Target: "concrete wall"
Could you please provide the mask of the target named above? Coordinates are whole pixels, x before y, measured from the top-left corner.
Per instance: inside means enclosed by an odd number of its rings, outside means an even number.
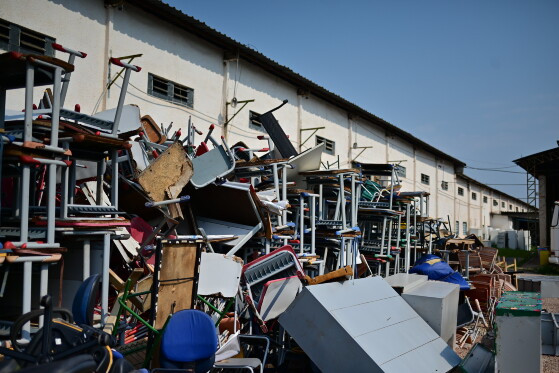
[[[249,110],[262,114],[288,98],[289,103],[274,114],[296,149],[304,150],[316,145],[316,135],[335,142],[335,155],[323,153],[323,163],[334,163],[339,158],[341,167],[348,167],[353,159],[363,162],[376,163],[395,162],[406,168],[406,174],[401,180],[404,191],[426,191],[430,193],[429,216],[446,220],[450,218],[453,232],[457,220],[462,236],[464,221],[469,228],[479,229],[491,225],[491,216],[504,211],[521,211],[524,206],[501,194],[475,183],[471,184],[457,175],[452,164],[360,117],[354,117],[343,110],[314,96],[244,60],[239,60],[195,35],[186,32],[128,4],[121,10],[104,6],[103,0],[6,0],[0,8],[0,18],[51,36],[59,43],[88,53],[87,58],[76,62],[65,106],[71,108],[78,102],[84,113],[92,113],[116,106],[122,80],[118,78],[109,91],[103,91],[108,79],[116,75],[120,69],[106,63],[109,57],[143,54],[132,62],[142,67],[142,72],[132,73],[126,103],[139,105],[142,114],[149,114],[159,123],[167,125],[173,121],[173,129],[186,128],[190,116],[196,126],[204,131],[209,124],[216,124],[231,146],[240,140],[253,149],[266,147],[267,143],[255,138],[264,132],[249,126]],[[194,89],[194,105],[191,109],[147,94],[148,72]],[[23,107],[23,91],[8,93],[7,107],[18,110]],[[239,100],[255,100],[241,110],[241,104],[234,108],[228,104],[235,97]],[[325,127],[301,144],[313,132],[303,130],[316,127]],[[429,175],[429,184],[422,182],[421,174]],[[37,102],[43,88],[37,88],[35,97]],[[464,196],[457,195],[458,186],[464,189]],[[354,143],[358,147],[373,147],[364,150],[352,148]],[[448,190],[443,189],[442,182],[448,182]],[[57,52],[56,56],[66,60],[66,56]],[[483,196],[488,196],[488,202],[483,204]],[[236,115],[225,127],[224,122]],[[476,193],[477,200],[472,200],[472,192]],[[493,200],[499,203],[493,207]]]

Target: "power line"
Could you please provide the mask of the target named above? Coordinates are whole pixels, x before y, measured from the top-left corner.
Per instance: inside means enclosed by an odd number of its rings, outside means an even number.
[[[461,157],[458,158],[473,162],[487,164],[487,163],[491,164],[500,165],[510,164],[508,161],[507,163],[501,162],[496,162],[485,160],[479,160],[463,157],[459,156]]]
[[[496,170],[507,169],[519,167],[520,166],[514,165],[513,166],[499,167],[491,167],[486,169],[492,170]],[[468,165],[467,167],[469,167]]]
[[[483,171],[499,172],[510,173],[521,174],[525,174],[525,172],[514,171],[510,171],[497,169],[483,168],[479,168],[468,166],[466,166],[466,168]]]

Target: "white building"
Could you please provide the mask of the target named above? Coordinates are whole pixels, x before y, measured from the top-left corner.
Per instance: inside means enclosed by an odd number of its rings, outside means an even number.
[[[140,106],[142,114],[149,114],[158,122],[184,128],[190,115],[198,128],[205,128],[213,123],[219,127],[230,145],[242,140],[250,147],[263,147],[263,143],[255,138],[264,131],[250,116],[251,112],[263,113],[287,98],[290,102],[274,114],[298,150],[305,150],[320,141],[328,142],[322,162],[335,162],[339,158],[341,167],[346,167],[355,159],[364,163],[399,162],[405,169],[401,177],[404,191],[427,191],[431,194],[429,210],[431,216],[450,220],[459,233],[491,226],[502,211],[528,211],[531,207],[522,201],[478,182],[462,174],[464,163],[312,82],[254,50],[237,42],[200,22],[157,0],[4,0],[0,6],[0,49],[54,55],[50,43],[54,41],[68,47],[89,53],[86,59],[77,59],[65,105],[72,108],[75,103],[80,103],[82,112],[92,113],[116,106],[122,80],[118,79],[107,91],[107,83],[113,80],[119,70],[106,62],[109,58],[142,54],[131,62],[142,67],[142,72],[132,74],[126,102]],[[23,92],[8,92],[7,107],[14,109],[23,108]],[[254,100],[242,110],[229,104],[234,97],[239,101]],[[353,147],[373,146],[361,153]],[[308,139],[312,132],[305,129],[323,127]],[[39,98],[42,90],[38,88],[35,97]]]

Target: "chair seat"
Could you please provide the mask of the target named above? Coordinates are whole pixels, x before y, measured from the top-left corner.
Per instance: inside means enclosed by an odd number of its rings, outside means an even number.
[[[231,358],[229,359],[225,359],[215,363],[214,366],[216,368],[240,368],[244,367],[257,368],[262,365],[261,361],[257,358]]]

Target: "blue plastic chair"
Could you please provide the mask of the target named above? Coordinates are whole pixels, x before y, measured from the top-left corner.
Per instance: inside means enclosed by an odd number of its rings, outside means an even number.
[[[163,372],[167,369],[192,369],[196,372],[208,372],[213,366],[218,345],[217,333],[212,319],[206,314],[198,310],[193,310],[189,309],[180,311],[172,315],[161,339],[161,345],[160,364],[163,369],[153,370]]]
[[[75,323],[79,325],[85,324],[86,325],[93,326],[93,312],[99,291],[98,285],[100,280],[100,274],[94,274],[86,279],[80,286],[74,298],[72,306],[72,312]]]

